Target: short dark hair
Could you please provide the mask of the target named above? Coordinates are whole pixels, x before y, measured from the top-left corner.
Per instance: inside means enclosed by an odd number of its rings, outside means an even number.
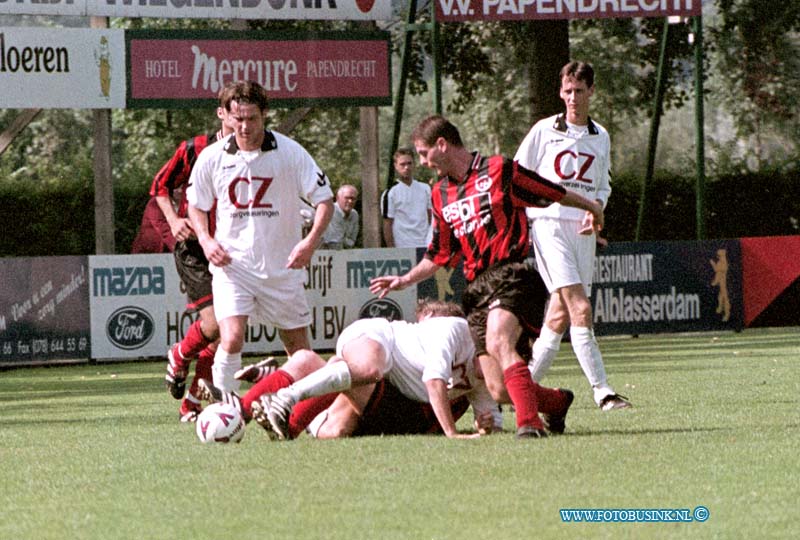
[[[231,104],[235,100],[238,104],[247,103],[256,105],[262,113],[268,109],[268,99],[266,90],[258,83],[251,81],[239,81],[225,86],[220,95],[220,103],[229,113]]]
[[[401,147],[396,150],[393,155],[393,162],[396,162],[399,157],[404,156],[410,156],[413,160],[414,154],[412,149],[405,147]]]
[[[591,65],[587,63],[578,61],[571,61],[562,68],[560,72],[560,79],[562,82],[565,77],[572,77],[579,81],[584,81],[589,89],[594,85],[594,71]]]
[[[449,143],[455,146],[463,147],[463,143],[457,128],[445,118],[439,115],[432,115],[422,120],[416,127],[412,133],[411,138],[412,142],[421,141],[428,145],[433,145],[439,137],[443,138]]]
[[[415,312],[417,320],[423,316],[429,315],[432,317],[460,317],[464,319],[465,315],[461,306],[452,302],[427,298],[418,300]]]

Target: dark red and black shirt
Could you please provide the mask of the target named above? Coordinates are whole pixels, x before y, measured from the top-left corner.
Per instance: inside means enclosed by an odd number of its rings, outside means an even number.
[[[525,208],[531,206],[544,207],[561,200],[566,192],[564,188],[541,177],[537,174],[500,155],[485,157],[474,151],[472,165],[462,179],[442,178],[432,189],[433,218],[433,237],[425,256],[441,267],[455,262],[461,254],[464,258],[464,273],[467,281],[471,281],[479,274],[493,264],[508,261],[523,261],[529,249],[528,229]]]
[[[150,191],[151,197],[162,196],[172,197],[174,191],[185,187],[189,180],[195,161],[202,150],[222,137],[222,131],[214,133],[198,135],[184,141],[179,145],[172,157],[159,171],[155,176]],[[187,204],[185,189],[183,189],[177,212],[180,217],[187,217]]]

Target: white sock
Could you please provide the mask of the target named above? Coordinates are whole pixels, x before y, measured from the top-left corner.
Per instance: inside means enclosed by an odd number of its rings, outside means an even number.
[[[286,388],[280,390],[281,396],[290,398],[295,403],[308,398],[316,396],[324,395],[329,393],[345,391],[351,387],[351,376],[349,367],[345,361],[337,361],[327,364],[319,370],[315,371]]]
[[[213,385],[225,392],[233,392],[239,390],[241,382],[234,378],[234,374],[241,368],[242,362],[242,357],[241,352],[233,354],[227,352],[220,346],[216,351],[212,367]]]
[[[595,401],[598,406],[600,406],[604,399],[607,397],[615,395],[615,391],[607,384],[602,384],[597,386],[593,387],[593,396]]]
[[[550,368],[559,350],[563,334],[559,334],[553,331],[546,326],[543,326],[539,336],[534,343],[532,350],[532,360],[528,365],[533,381],[540,382]]]
[[[593,388],[603,387],[607,387],[607,378],[601,354],[592,329],[591,328],[571,326],[570,331],[572,346],[583,371],[589,382]]]

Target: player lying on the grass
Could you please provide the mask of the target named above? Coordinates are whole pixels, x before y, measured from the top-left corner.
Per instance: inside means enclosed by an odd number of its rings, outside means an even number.
[[[459,256],[463,257],[464,274],[468,284],[462,296],[462,304],[467,315],[488,387],[497,401],[502,391],[508,392],[516,409],[517,438],[538,438],[546,436],[546,428],[538,415],[540,388],[532,379],[527,366],[527,356],[522,356],[517,349],[520,337],[529,329],[539,331],[546,296],[540,278],[524,261],[529,249],[525,207],[546,206],[554,202],[591,211],[599,230],[604,220],[603,208],[599,204],[549,181],[500,155],[486,157],[466,149],[457,128],[444,117],[434,115],[423,120],[414,130],[411,137],[422,165],[436,170],[440,179],[433,189],[433,237],[424,258],[414,267],[401,276],[378,276],[371,280],[370,291],[382,298],[392,291],[399,290],[434,276],[438,269],[449,265]]]
[[[401,321],[392,322],[368,320],[358,321],[346,329],[337,341],[337,355],[323,368],[272,395],[263,396],[256,406],[263,409],[272,428],[284,439],[288,434],[288,419],[296,404],[306,397],[323,395],[331,391],[351,390],[346,394],[354,411],[349,420],[336,419],[339,423],[331,426],[332,433],[348,434],[356,428],[358,420],[374,391],[374,383],[384,377],[408,397],[418,401],[429,401],[446,436],[458,436],[449,409],[444,406],[448,399],[463,394],[471,395],[473,407],[478,418],[489,410],[498,410],[475,363],[475,346],[464,317],[437,317],[435,312],[427,314],[423,305],[419,323],[411,324]],[[556,434],[564,431],[564,418],[572,400],[572,392],[542,388],[535,397],[544,404],[541,410],[545,424]],[[501,400],[510,401],[507,393],[502,391]],[[459,306],[448,304],[460,312]]]
[[[324,418],[315,424],[316,436],[324,438],[361,434],[427,433],[439,428],[449,437],[468,438],[479,434],[459,434],[455,427],[456,416],[463,414],[471,402],[482,432],[502,427],[502,415],[474,368],[474,346],[464,317],[442,316],[441,308],[460,315],[460,308],[455,304],[438,303],[438,308],[421,307],[421,323],[391,322],[384,319],[362,319],[347,327],[337,341],[337,355],[327,364],[318,354],[305,350],[296,352],[282,368],[256,383],[241,400],[240,407],[246,417],[250,415],[269,431],[272,426],[268,419],[276,391],[284,391],[296,381],[312,382],[325,379],[331,365],[335,374],[354,371],[352,389],[341,384],[339,374],[332,384],[323,381],[283,410],[285,421],[274,429],[279,438],[294,438],[321,412],[333,405]],[[237,396],[220,392],[202,383],[213,398],[237,403]],[[236,374],[243,379],[249,379],[248,367]],[[458,400],[465,395],[469,401]]]

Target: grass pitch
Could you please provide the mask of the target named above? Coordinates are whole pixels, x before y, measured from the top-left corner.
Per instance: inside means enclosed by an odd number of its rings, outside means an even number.
[[[565,344],[545,383],[574,389],[576,398],[567,420],[567,435],[541,440],[516,441],[512,432],[466,442],[430,436],[366,438],[319,442],[306,437],[287,443],[272,442],[252,423],[240,445],[201,445],[192,426],[177,423],[177,406],[163,387],[164,364],[151,362],[20,369],[0,372],[0,539],[187,539],[236,538],[381,539],[772,538],[800,538],[800,477],[798,473],[800,433],[800,339],[796,328],[713,334],[601,339],[601,346],[612,386],[632,399],[635,409],[603,413],[594,406],[589,389],[569,346]],[[701,505],[709,509],[708,521],[683,523],[569,523],[562,521],[559,509],[692,509]],[[514,428],[513,414],[506,413],[506,427]]]

